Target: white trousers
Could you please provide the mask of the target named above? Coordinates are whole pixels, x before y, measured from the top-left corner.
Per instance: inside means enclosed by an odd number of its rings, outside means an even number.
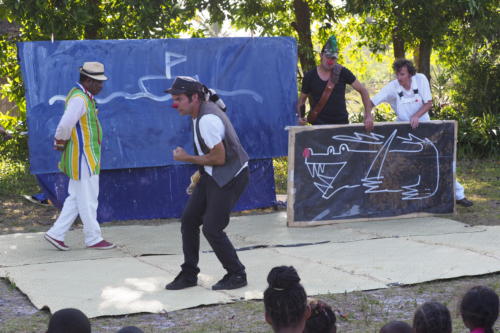
[[[50,237],[60,241],[64,241],[65,236],[79,214],[83,224],[83,229],[85,240],[85,246],[91,246],[103,240],[100,227],[97,221],[97,214],[99,187],[99,175],[92,175],[84,179],[78,180],[70,179],[68,189],[69,196],[65,200],[61,213],[51,228],[47,233]]]
[[[456,200],[460,200],[464,198],[465,198],[464,191],[464,187],[457,181],[455,181],[455,198]]]

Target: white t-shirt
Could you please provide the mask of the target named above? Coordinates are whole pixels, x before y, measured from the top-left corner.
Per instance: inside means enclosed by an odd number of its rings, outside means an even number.
[[[404,89],[399,83],[397,79],[390,82],[381,89],[379,93],[372,97],[372,101],[375,106],[385,102],[389,103],[397,115],[397,121],[409,121],[414,114],[419,110],[422,105],[432,100],[429,82],[424,74],[418,73],[411,78],[411,86],[410,90]],[[420,117],[420,121],[430,121],[429,113],[426,113]],[[418,89],[418,93],[414,92]]]
[[[223,123],[221,119],[215,115],[211,114],[207,114],[202,117],[201,118],[199,126],[200,133],[207,147],[211,149],[223,140],[225,136],[225,129]],[[204,154],[199,143],[196,131],[196,126],[197,118],[193,119],[194,139],[197,150],[199,156],[203,156]],[[206,172],[210,175],[212,175],[213,166],[204,165],[205,172]]]
[[[225,128],[223,123],[221,119],[217,116],[213,114],[207,114],[202,117],[201,118],[199,126],[200,133],[207,147],[211,149],[225,138]],[[199,156],[203,156],[204,154],[199,143],[196,131],[196,127],[197,117],[193,121],[194,140]],[[212,176],[213,166],[205,165],[204,168],[206,173]],[[236,174],[237,176],[245,167],[249,166],[247,161],[242,167]]]

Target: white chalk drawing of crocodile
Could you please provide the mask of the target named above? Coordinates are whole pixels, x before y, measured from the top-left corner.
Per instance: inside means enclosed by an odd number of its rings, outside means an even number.
[[[426,138],[420,138],[410,133],[405,137],[397,135],[397,128],[387,137],[379,134],[354,132],[353,136],[345,135],[337,135],[332,137],[334,143],[327,148],[326,152],[316,152],[310,147],[305,148],[303,152],[304,162],[312,179],[312,183],[322,194],[322,199],[329,199],[337,193],[362,186],[365,194],[375,194],[385,192],[393,192],[400,193],[402,200],[419,200],[431,197],[438,191],[440,175],[439,152],[433,142]],[[352,168],[351,163],[366,163],[366,168]],[[419,158],[425,162],[413,163]],[[362,173],[358,169],[363,169]]]

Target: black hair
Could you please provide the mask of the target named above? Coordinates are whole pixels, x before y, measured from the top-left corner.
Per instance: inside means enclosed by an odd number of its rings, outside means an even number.
[[[48,326],[47,333],[91,333],[91,325],[89,320],[85,314],[81,311],[77,309],[71,308],[66,308],[55,312],[50,319]]]
[[[412,328],[408,323],[401,321],[391,321],[383,326],[380,330],[379,333],[411,333],[413,332]]]
[[[460,312],[464,323],[472,329],[475,328],[483,328],[486,333],[493,333],[493,326],[499,315],[499,297],[497,293],[489,287],[483,286],[474,286],[464,295],[460,304]]]
[[[406,67],[410,75],[413,76],[416,74],[416,69],[413,63],[409,60],[402,58],[395,60],[392,66],[395,73],[397,73],[404,67]]]
[[[452,331],[451,315],[447,307],[439,302],[432,301],[430,302],[426,302],[419,307],[417,309],[414,315],[413,324],[413,328],[415,329],[415,333],[451,333]]]
[[[200,102],[205,101],[205,94],[202,90],[198,90],[196,91],[189,91],[185,93],[185,94],[189,100],[189,102],[192,102],[192,96],[194,95],[198,95],[198,98]]]
[[[304,317],[307,307],[307,298],[306,293],[303,287],[300,283],[300,279],[297,272],[293,266],[280,266],[272,268],[269,273],[267,279],[269,285],[264,294],[264,302],[266,314],[271,318],[273,329],[278,329],[297,326]]]
[[[330,333],[334,330],[336,330],[336,317],[334,312],[331,307],[326,303],[320,300],[313,300],[308,303],[311,309],[311,315],[307,321],[305,326],[304,333]]]
[[[92,80],[92,78],[91,78],[86,75],[82,73],[80,73],[79,80],[80,83],[84,82],[88,80]]]

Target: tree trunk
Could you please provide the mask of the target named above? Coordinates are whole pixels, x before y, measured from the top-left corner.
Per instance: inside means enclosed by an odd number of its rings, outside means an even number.
[[[395,17],[396,22],[392,32],[392,36],[394,59],[405,58],[405,43],[401,33],[400,29],[403,25],[401,23],[403,19],[401,13],[400,6],[393,6],[393,13]]]
[[[419,72],[425,74],[429,81],[431,80],[430,69],[430,60],[432,49],[432,41],[431,37],[426,39],[420,40],[419,48],[419,52],[418,63],[416,64],[418,73]]]
[[[295,17],[295,22],[292,23],[293,28],[297,31],[299,37],[298,50],[298,54],[301,67],[303,72],[304,72],[313,68],[316,66],[314,56],[311,35],[311,12],[309,7],[307,3],[303,0],[294,0],[293,5]]]
[[[101,38],[99,34],[99,31],[102,26],[100,19],[101,15],[99,6],[101,1],[99,0],[89,0],[88,3],[89,9],[89,13],[92,18],[89,23],[85,26],[84,31],[84,39],[97,39]]]
[[[394,58],[396,59],[405,58],[405,45],[404,41],[400,35],[397,31],[393,31],[392,38],[393,44]]]

